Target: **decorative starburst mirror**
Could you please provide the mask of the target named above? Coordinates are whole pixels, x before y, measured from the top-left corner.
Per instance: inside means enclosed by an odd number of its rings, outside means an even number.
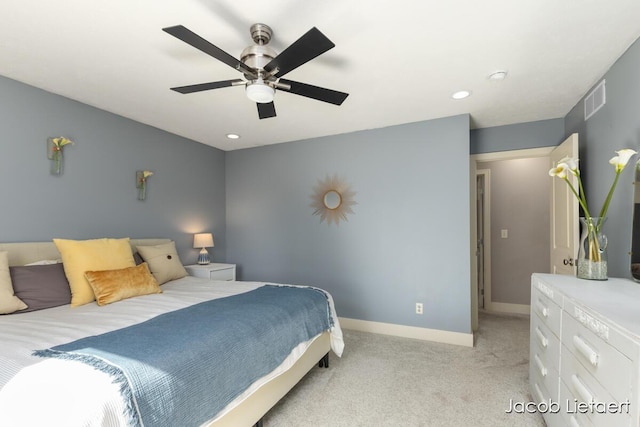
[[[354,199],[355,193],[345,181],[336,175],[334,175],[318,181],[317,185],[313,187],[312,202],[310,205],[314,210],[313,215],[320,215],[320,223],[326,220],[328,224],[335,223],[337,226],[341,220],[347,221],[347,214],[353,214],[352,206],[358,203]]]

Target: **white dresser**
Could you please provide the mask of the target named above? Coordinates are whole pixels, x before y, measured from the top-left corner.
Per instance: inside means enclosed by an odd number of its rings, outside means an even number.
[[[590,281],[568,276],[536,273],[532,275],[530,334],[530,391],[536,406],[530,408],[541,412],[548,426],[640,426],[640,284],[626,279],[610,279],[606,281]]]

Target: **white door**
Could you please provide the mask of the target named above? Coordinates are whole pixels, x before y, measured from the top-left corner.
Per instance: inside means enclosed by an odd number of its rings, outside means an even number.
[[[575,275],[575,267],[579,242],[579,206],[576,198],[565,181],[553,176],[552,181],[550,221],[551,229],[551,254],[550,258],[551,272],[555,274]],[[553,150],[550,156],[552,165],[556,165],[558,161],[565,157],[578,158],[578,134],[573,134]],[[577,179],[574,175],[568,176],[576,190],[578,190]]]

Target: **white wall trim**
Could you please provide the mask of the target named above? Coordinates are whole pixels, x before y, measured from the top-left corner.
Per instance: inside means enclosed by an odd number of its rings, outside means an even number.
[[[355,319],[339,317],[339,321],[342,328],[366,332],[402,337],[457,345],[469,347],[473,347],[473,334],[431,329],[402,325],[377,322]]]
[[[519,314],[530,315],[530,305],[522,304],[504,303],[496,302],[492,302],[489,307],[485,307],[486,311],[493,312]]]
[[[540,148],[536,148],[506,151],[475,154],[471,155],[472,160],[483,162],[487,161],[504,160],[525,158],[542,157],[549,156],[555,147],[542,147]]]
[[[492,292],[491,281],[492,277],[491,262],[491,180],[491,169],[476,169],[476,176],[481,175],[485,176],[484,183],[484,213],[483,217],[484,239],[484,255],[483,261],[484,278],[484,291],[483,308],[490,308],[492,301]],[[478,285],[479,276],[476,279],[476,288]],[[478,235],[476,227],[476,237]],[[473,226],[477,227],[477,223]]]

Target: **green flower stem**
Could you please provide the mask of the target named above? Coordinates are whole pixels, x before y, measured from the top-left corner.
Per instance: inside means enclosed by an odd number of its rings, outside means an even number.
[[[586,194],[584,190],[583,185],[581,178],[580,171],[576,169],[575,174],[577,178],[579,186],[579,199],[580,201],[581,199],[584,212],[590,217],[588,210],[587,208],[586,210],[587,203],[585,194]]]
[[[596,227],[596,231],[600,231],[602,224],[603,219],[606,214],[619,178],[621,171],[616,170],[616,173],[614,181],[610,189],[604,204],[602,207],[598,223]]]
[[[586,217],[590,218],[591,216],[587,207],[586,202],[584,199],[584,197],[580,197],[580,196],[571,183],[567,177],[562,178],[564,179],[575,196],[582,208],[584,212]],[[582,186],[581,181],[579,175],[578,177],[578,181],[580,185],[581,188]]]

